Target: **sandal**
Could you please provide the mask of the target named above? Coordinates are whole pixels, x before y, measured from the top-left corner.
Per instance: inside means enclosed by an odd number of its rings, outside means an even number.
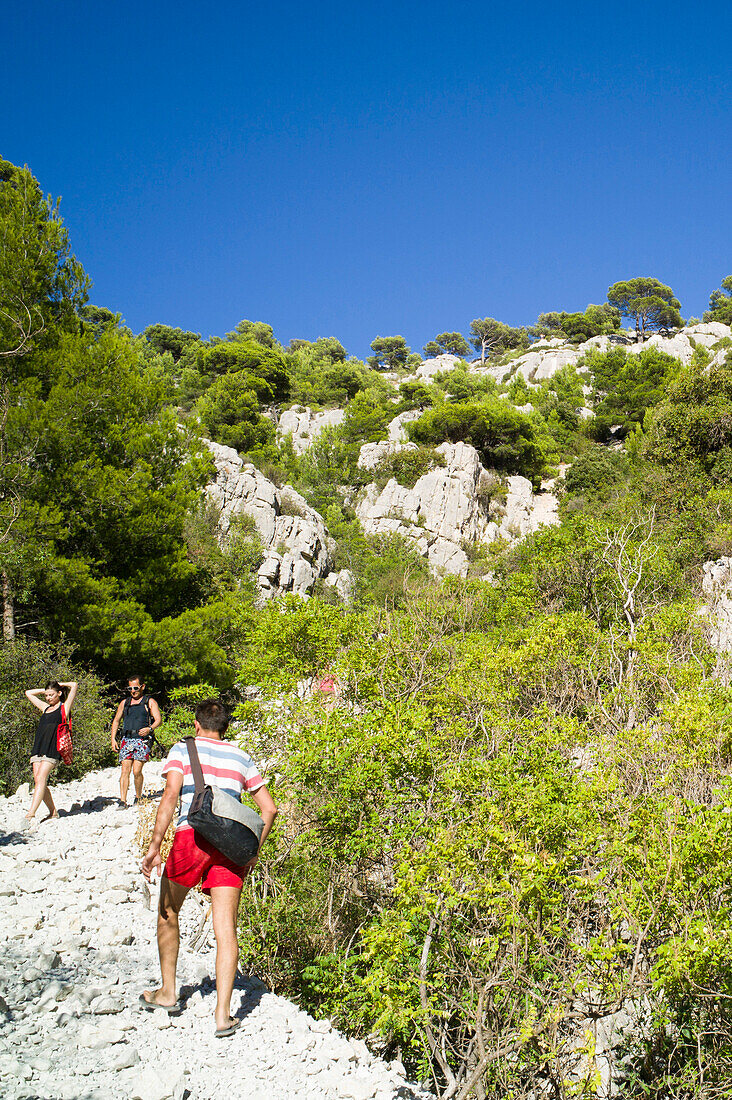
[[[172,1006],[163,1005],[155,1001],[148,1000],[142,992],[139,998],[139,1003],[146,1011],[154,1011],[158,1010],[166,1012],[170,1016],[177,1016],[181,1014],[182,1010],[178,1000]]]
[[[231,1037],[240,1026],[242,1021],[239,1019],[230,1019],[229,1026],[219,1029],[217,1028],[215,1032],[215,1038]]]

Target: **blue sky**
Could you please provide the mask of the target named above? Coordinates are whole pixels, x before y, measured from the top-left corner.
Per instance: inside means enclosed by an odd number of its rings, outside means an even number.
[[[688,4],[485,2],[297,3],[99,3],[27,0],[4,10],[0,155],[31,168],[47,191],[60,196],[75,251],[93,279],[92,301],[121,312],[135,332],[156,321],[221,336],[243,318],[270,322],[281,341],[335,334],[351,353],[364,356],[374,336],[401,333],[416,350],[440,330],[467,330],[472,318],[489,315],[513,324],[531,323],[539,312],[603,302],[610,282],[647,273],[673,286],[685,315],[702,314],[711,291],[732,271],[730,169],[730,43],[732,4]]]

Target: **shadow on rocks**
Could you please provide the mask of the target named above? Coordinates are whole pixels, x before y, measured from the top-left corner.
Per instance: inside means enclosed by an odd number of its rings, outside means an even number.
[[[35,841],[35,836],[23,832],[18,830],[8,832],[0,831],[0,847],[19,846],[27,844],[31,841]]]
[[[59,818],[99,812],[108,806],[118,804],[119,800],[115,797],[103,796],[99,795],[92,799],[82,803],[78,802],[74,803],[69,810],[59,809]]]
[[[245,1019],[259,1004],[264,994],[268,992],[267,987],[258,979],[238,973],[234,983],[234,991],[240,990],[242,994],[242,1002],[238,1011],[232,1015],[240,1019]],[[179,997],[182,1008],[185,1012],[186,1004],[195,993],[199,992],[204,996],[215,993],[215,980],[208,976],[196,983],[184,985],[180,987]]]

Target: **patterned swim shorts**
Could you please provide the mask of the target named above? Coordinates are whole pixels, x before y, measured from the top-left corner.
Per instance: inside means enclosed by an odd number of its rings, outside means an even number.
[[[129,738],[123,737],[119,751],[119,760],[120,762],[126,759],[138,760],[144,762],[149,760],[151,747],[145,739],[141,738]]]

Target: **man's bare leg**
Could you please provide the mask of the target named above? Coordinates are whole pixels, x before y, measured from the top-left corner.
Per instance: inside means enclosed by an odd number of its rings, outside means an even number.
[[[132,761],[129,757],[121,761],[120,784],[120,798],[123,803],[126,803],[127,799]]]
[[[161,971],[162,985],[159,989],[145,991],[146,1000],[168,1006],[174,1005],[177,1001],[176,971],[180,937],[178,916],[181,906],[190,888],[172,882],[163,874],[161,884],[157,928],[157,937]]]
[[[216,961],[216,978],[217,1000],[215,1016],[217,1030],[229,1027],[231,1019],[230,1013],[232,992],[238,964],[239,950],[237,935],[237,919],[241,888],[228,886],[211,887],[212,919],[217,946]]]
[[[137,801],[141,800],[143,788],[143,761],[135,760],[132,763],[133,779]]]

